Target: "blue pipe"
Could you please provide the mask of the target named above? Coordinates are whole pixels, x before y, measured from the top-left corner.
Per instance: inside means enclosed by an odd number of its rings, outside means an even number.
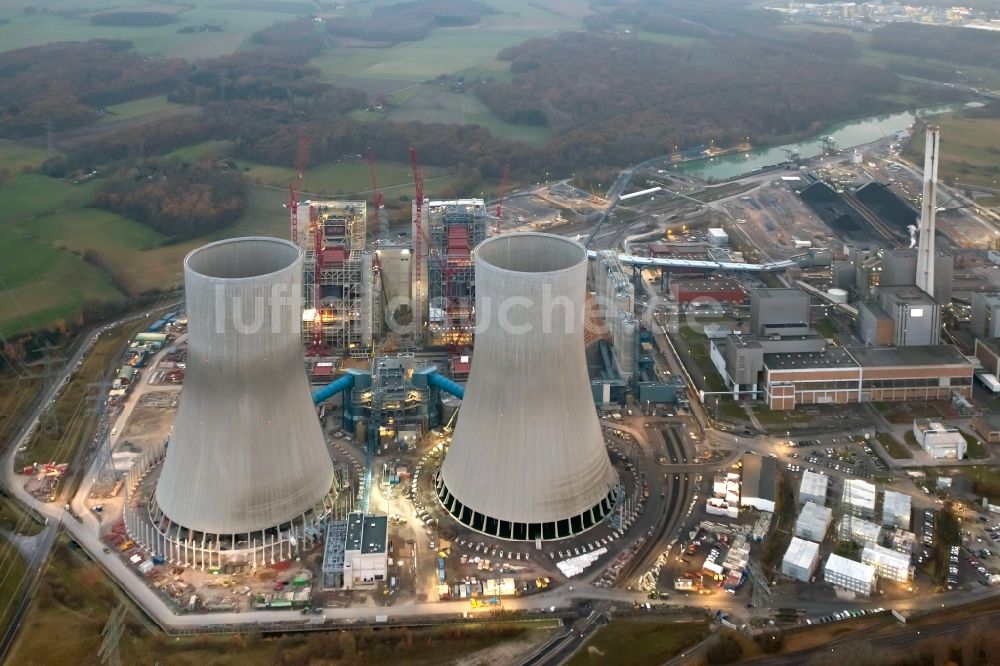
[[[348,390],[353,387],[355,379],[355,375],[351,373],[346,373],[331,383],[313,392],[312,396],[314,404],[319,404],[339,393]]]
[[[464,388],[460,385],[453,381],[436,372],[433,372],[428,375],[428,384],[435,387],[460,399],[464,399]]]

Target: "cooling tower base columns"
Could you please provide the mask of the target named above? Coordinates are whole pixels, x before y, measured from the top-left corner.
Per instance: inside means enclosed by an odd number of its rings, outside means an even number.
[[[529,523],[500,520],[484,515],[464,505],[448,491],[440,475],[435,478],[435,492],[442,506],[454,519],[473,530],[489,536],[507,540],[520,541],[553,540],[573,537],[595,526],[611,513],[620,495],[620,489],[616,487],[611,491],[600,502],[584,512],[565,519],[541,523]]]

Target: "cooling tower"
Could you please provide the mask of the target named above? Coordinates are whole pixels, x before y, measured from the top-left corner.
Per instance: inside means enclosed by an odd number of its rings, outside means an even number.
[[[579,243],[549,234],[523,233],[489,238],[474,250],[476,285],[476,335],[472,367],[452,441],[436,481],[439,500],[456,519],[475,530],[500,538],[516,540],[557,539],[577,534],[599,523],[614,506],[619,482],[607,454],[590,387],[584,352],[584,311],[588,254]]]
[[[302,318],[302,250],[289,241],[257,237],[221,241],[198,248],[185,257],[184,269],[188,326],[188,357],[182,399],[157,486],[152,519],[168,541],[184,540],[208,547],[223,541],[235,550],[289,541],[324,510],[335,474],[313,405],[304,369],[300,329]]]

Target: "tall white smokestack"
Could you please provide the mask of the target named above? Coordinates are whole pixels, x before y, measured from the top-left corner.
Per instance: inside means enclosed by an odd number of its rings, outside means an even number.
[[[935,232],[935,221],[937,202],[937,176],[939,157],[940,130],[938,126],[928,125],[926,129],[925,150],[925,161],[923,175],[922,209],[919,225],[919,236],[916,279],[916,286],[934,298]]]
[[[303,362],[301,336],[303,250],[287,240],[254,237],[223,240],[192,251],[184,260],[185,294],[189,326],[186,376],[176,421],[156,490],[154,521],[168,541],[192,541],[201,544],[231,541],[231,551],[274,543],[297,533],[323,509],[333,481],[333,468],[312,402]]]
[[[439,500],[456,519],[477,531],[510,540],[559,539],[577,534],[599,523],[614,507],[619,481],[607,454],[590,387],[584,351],[584,312],[588,254],[578,242],[550,234],[523,233],[489,238],[475,249],[477,331],[472,367],[452,442],[436,481]]]

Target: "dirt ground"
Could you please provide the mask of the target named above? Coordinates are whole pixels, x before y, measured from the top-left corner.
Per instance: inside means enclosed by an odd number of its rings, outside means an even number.
[[[143,395],[130,416],[126,427],[120,438],[122,442],[126,441],[137,447],[143,448],[157,444],[163,441],[167,438],[176,416],[176,407],[172,406],[179,395],[179,391],[155,391]]]
[[[451,666],[487,666],[495,664],[512,664],[520,662],[528,655],[538,648],[551,637],[554,629],[530,631],[519,640],[502,643],[476,652],[451,662]]]

